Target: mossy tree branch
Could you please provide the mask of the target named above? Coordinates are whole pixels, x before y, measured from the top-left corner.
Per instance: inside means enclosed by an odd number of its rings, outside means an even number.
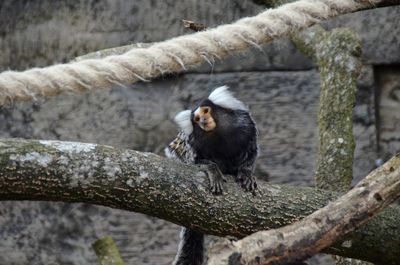
[[[352,129],[352,115],[356,92],[357,91],[356,82],[361,69],[360,54],[361,56],[361,46],[360,42],[351,30],[343,28],[326,31],[318,26],[296,35],[292,38],[301,51],[315,59],[319,67],[321,80],[321,88],[319,114],[318,118],[320,142],[316,170],[316,185],[320,188],[345,192],[349,189],[352,179],[352,170],[355,144]]]
[[[319,123],[320,141],[320,146],[317,163],[316,182],[318,187],[331,190],[346,191],[349,189],[352,178],[352,169],[355,145],[352,130],[352,112],[355,101],[355,96],[357,88],[356,82],[361,69],[361,45],[360,41],[350,29],[344,28],[335,29],[331,31],[326,31],[318,25],[311,28],[292,35],[292,40],[298,49],[308,56],[316,61],[320,71],[321,83],[321,90],[319,114],[318,119]],[[275,7],[286,3],[293,2],[290,0],[254,0],[256,3]]]
[[[219,255],[220,261],[212,263],[214,264],[256,265],[279,264],[295,264],[317,253],[324,248],[330,245],[343,235],[353,230],[361,225],[378,212],[400,196],[400,160],[393,158],[381,167],[369,174],[366,178],[350,191],[337,200],[299,221],[279,229],[258,232],[231,244],[228,250],[224,251],[224,255]]]
[[[183,226],[192,228],[204,233],[222,236],[234,236],[240,238],[258,231],[281,227],[305,217],[338,197],[337,193],[323,190],[261,183],[256,196],[245,192],[231,179],[225,186],[226,193],[222,196],[214,196],[210,194],[208,180],[204,172],[194,165],[188,165],[166,159],[153,154],[119,149],[101,145],[51,141],[17,140],[0,140],[0,200],[38,200],[93,203],[146,214],[167,220]],[[343,240],[324,250],[324,252],[342,255],[387,264],[399,264],[398,246],[400,245],[400,231],[399,227],[400,209],[396,207],[389,207],[364,226],[343,238],[347,243],[342,245]]]
[[[340,28],[330,31],[326,31],[319,25],[301,33],[295,34],[292,39],[298,48],[315,60],[320,70],[321,84],[321,90],[318,121],[319,125],[319,136],[320,142],[318,156],[316,165],[316,181],[317,187],[332,190],[344,192],[349,190],[352,179],[352,171],[355,145],[354,141],[352,116],[357,88],[356,82],[361,70],[361,45],[360,41],[350,29],[344,28]],[[333,256],[337,265],[358,264],[360,265],[369,263],[338,256]]]
[[[99,262],[100,265],[125,265],[120,255],[120,253],[115,243],[115,242],[111,236],[106,236],[95,241],[92,245],[92,246],[95,251],[98,258]]]
[[[292,35],[292,42],[304,53],[315,61],[319,67],[321,80],[321,89],[319,113],[318,119],[319,125],[319,136],[320,142],[316,169],[316,187],[344,192],[350,188],[352,177],[352,170],[355,145],[352,130],[352,112],[355,101],[355,95],[357,90],[356,79],[360,73],[361,65],[361,42],[350,29],[336,29],[328,32],[318,25],[311,28]],[[337,264],[352,264],[356,261],[359,265],[368,263],[337,256],[333,256]],[[287,0],[260,0],[260,4],[277,6],[291,1]]]

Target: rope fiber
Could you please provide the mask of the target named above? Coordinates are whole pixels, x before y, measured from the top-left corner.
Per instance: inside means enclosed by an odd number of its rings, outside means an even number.
[[[157,43],[147,48],[135,48],[121,55],[110,56],[100,59],[90,59],[42,68],[35,68],[21,72],[13,71],[6,71],[0,74],[0,106],[16,100],[31,100],[43,96],[54,96],[66,91],[83,91],[95,88],[105,88],[117,85],[127,85],[140,81],[146,81],[164,74],[181,72],[205,62],[211,63],[218,59],[224,58],[234,52],[241,51],[250,47],[256,47],[329,18],[339,15],[371,7],[382,1],[376,0],[301,0],[283,5],[275,9],[269,9],[253,17],[243,18],[232,24],[222,25],[212,29],[170,39],[166,41]]]

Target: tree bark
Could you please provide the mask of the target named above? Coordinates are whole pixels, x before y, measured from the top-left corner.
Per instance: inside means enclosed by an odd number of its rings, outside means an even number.
[[[210,193],[208,179],[204,172],[196,166],[183,164],[177,161],[169,160],[150,153],[143,153],[98,145],[66,142],[6,139],[0,141],[0,200],[39,200],[92,203],[146,214],[160,218],[209,234],[221,236],[233,236],[241,238],[257,231],[280,227],[298,220],[321,208],[338,197],[338,193],[316,189],[267,184],[261,182],[256,196],[245,192],[231,178],[225,186],[224,196],[214,196]],[[343,238],[343,240],[324,250],[324,252],[362,259],[387,264],[399,264],[398,246],[400,245],[400,231],[399,227],[400,211],[399,207],[389,207],[361,228]]]
[[[355,97],[357,89],[356,85],[357,79],[361,69],[360,57],[361,53],[361,43],[350,29],[335,29],[329,32],[325,31],[322,27],[318,26],[310,30],[298,34],[293,38],[298,48],[307,55],[315,59],[319,67],[321,79],[321,91],[318,121],[320,142],[317,162],[316,167],[316,179],[317,187],[325,189],[346,192],[350,187],[353,175],[352,172],[354,151],[355,145],[352,130],[352,119],[353,107],[355,103]]]
[[[355,144],[354,140],[352,116],[357,88],[356,82],[361,70],[361,42],[350,29],[342,28],[327,32],[321,26],[317,25],[311,28],[295,34],[291,38],[298,49],[311,58],[318,64],[321,78],[321,90],[318,122],[319,126],[319,147],[315,178],[317,187],[330,190],[345,192],[349,190],[353,175],[353,163]],[[287,0],[260,0],[259,4],[277,6],[291,1]],[[346,265],[354,260],[334,255],[336,264]],[[359,260],[359,264],[368,264]]]
[[[99,262],[100,265],[125,265],[120,255],[120,253],[115,243],[115,242],[111,236],[106,236],[95,241],[92,245],[92,246],[95,251],[98,258]]]
[[[357,79],[361,71],[361,42],[350,29],[342,28],[326,31],[321,26],[316,26],[308,30],[295,34],[292,40],[301,51],[315,60],[319,67],[321,82],[321,91],[318,120],[319,130],[319,147],[315,178],[317,187],[329,190],[344,192],[349,191],[353,175],[353,162],[355,145],[353,133],[353,107],[356,103]],[[365,265],[369,263],[338,256],[333,256],[337,265],[347,265],[355,263]]]
[[[230,249],[226,251],[225,256],[219,254],[220,260],[212,264],[229,264],[242,265],[293,264],[303,260],[317,253],[324,248],[330,245],[343,235],[353,230],[357,227],[366,222],[380,210],[384,208],[390,203],[400,196],[400,160],[393,158],[381,167],[371,173],[353,189],[341,197],[336,201],[329,204],[323,208],[295,223],[279,229],[258,232],[243,239],[232,243]]]

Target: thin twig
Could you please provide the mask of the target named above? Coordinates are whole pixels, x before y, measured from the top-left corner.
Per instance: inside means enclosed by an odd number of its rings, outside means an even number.
[[[194,22],[189,20],[182,20],[183,23],[185,28],[188,28],[192,30],[197,32],[200,31],[207,29],[207,26],[205,24],[197,23]]]

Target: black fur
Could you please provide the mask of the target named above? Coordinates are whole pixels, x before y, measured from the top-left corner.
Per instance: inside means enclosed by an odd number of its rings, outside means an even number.
[[[203,234],[187,228],[183,227],[181,233],[181,237],[180,248],[178,251],[177,257],[173,265],[202,265],[204,258],[204,236]]]
[[[255,160],[257,156],[258,149],[257,144],[257,130],[255,124],[248,111],[227,109],[214,104],[208,98],[199,103],[195,110],[201,106],[211,106],[211,114],[217,126],[212,130],[207,132],[202,129],[193,121],[194,111],[192,111],[192,117],[193,131],[189,138],[189,143],[194,150],[196,156],[195,161],[196,164],[209,163],[217,165],[220,171],[224,174],[235,175],[242,183],[246,190],[253,191],[256,187],[256,183],[252,174]],[[204,245],[204,235],[184,227],[180,251],[178,253],[174,265],[202,265],[204,257],[203,251]]]
[[[205,99],[198,106],[209,106],[213,109],[211,115],[214,119],[216,126],[214,130],[207,132],[201,129],[197,124],[193,122],[193,132],[189,138],[189,142],[196,154],[196,163],[206,160],[209,160],[217,164],[223,174],[239,175],[239,172],[243,169],[253,169],[253,165],[257,155],[257,130],[254,122],[249,113],[243,110],[232,110],[223,108],[214,104],[209,100]]]

